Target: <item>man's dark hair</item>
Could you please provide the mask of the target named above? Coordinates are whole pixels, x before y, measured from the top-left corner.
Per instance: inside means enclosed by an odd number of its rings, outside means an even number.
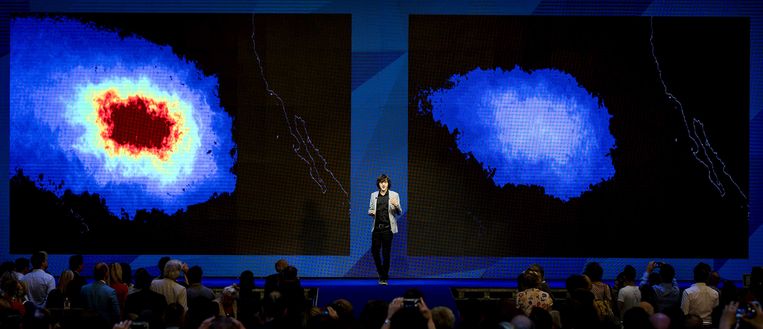
[[[43,263],[47,258],[47,253],[43,251],[39,251],[34,253],[33,253],[31,257],[31,263],[34,269],[39,269],[41,268]]]
[[[573,274],[566,279],[565,284],[566,288],[569,293],[572,293],[577,290],[587,290],[588,286],[588,280],[586,280],[585,276],[581,274]]]
[[[151,283],[153,279],[148,271],[144,268],[139,268],[135,273],[135,288],[140,289],[149,289],[151,285]]]
[[[298,271],[296,267],[292,266],[287,266],[283,271],[280,276],[285,280],[296,280],[298,277]]]
[[[168,256],[164,256],[159,259],[157,266],[160,274],[159,273],[159,278],[163,278],[164,276],[164,271],[165,265],[172,259]]]
[[[593,282],[601,281],[603,276],[603,269],[601,265],[597,262],[591,262],[586,264],[583,274],[584,274],[589,277],[589,279]]]
[[[377,178],[376,183],[377,188],[379,188],[379,184],[383,181],[386,181],[388,184],[388,189],[391,189],[391,180],[386,174],[382,174]]]
[[[665,263],[660,268],[660,273],[661,281],[664,283],[672,283],[673,280],[675,276],[675,270],[673,266],[669,264]]]
[[[69,269],[73,271],[77,271],[82,264],[84,264],[84,260],[83,255],[79,254],[76,254],[69,257]]]
[[[189,283],[201,283],[203,272],[202,268],[199,266],[194,266],[189,269],[188,273],[188,277]]]
[[[15,271],[20,273],[29,268],[30,264],[30,262],[27,258],[20,257],[15,260]]]
[[[700,262],[695,266],[694,271],[694,281],[697,282],[706,282],[709,278],[711,270],[712,272],[710,265],[707,264],[703,262]]]

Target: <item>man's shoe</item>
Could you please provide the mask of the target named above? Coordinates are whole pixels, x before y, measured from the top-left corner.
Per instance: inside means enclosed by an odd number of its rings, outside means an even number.
[[[388,280],[380,280],[380,284],[386,286],[388,285]]]

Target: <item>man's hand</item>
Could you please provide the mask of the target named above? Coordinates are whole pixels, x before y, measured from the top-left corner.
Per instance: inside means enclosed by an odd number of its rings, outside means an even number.
[[[403,304],[403,297],[397,297],[389,304],[388,308],[387,319],[389,319],[398,311],[402,308]]]
[[[428,329],[434,329],[435,327],[432,316],[432,312],[431,311],[425,303],[423,298],[419,298],[419,310],[424,318],[427,320]]]
[[[736,313],[739,303],[733,301],[726,305],[721,315],[718,329],[731,329],[734,327],[736,320]]]
[[[756,313],[755,317],[751,318],[742,317],[742,320],[752,325],[754,328],[759,329],[763,329],[763,310],[760,303],[756,301],[755,300],[752,304],[756,311]]]
[[[390,201],[391,205],[397,208],[401,207],[400,206],[400,203],[398,198],[391,198]]]

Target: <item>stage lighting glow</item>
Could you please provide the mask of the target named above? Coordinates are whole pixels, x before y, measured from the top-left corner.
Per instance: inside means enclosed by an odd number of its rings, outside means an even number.
[[[219,105],[216,76],[206,76],[191,62],[176,56],[169,47],[157,45],[138,37],[121,37],[116,32],[103,30],[75,20],[59,18],[15,18],[11,25],[11,146],[10,162],[13,176],[18,168],[31,177],[42,177],[76,193],[99,193],[112,213],[123,211],[132,216],[139,209],[158,209],[170,213],[207,200],[215,193],[233,192],[237,178],[230,170],[236,158],[231,133],[232,119]],[[58,194],[64,191],[51,189]]]
[[[600,100],[578,84],[573,76],[555,69],[542,69],[527,73],[518,67],[508,71],[501,69],[475,69],[463,75],[456,74],[450,78],[448,88],[424,91],[432,108],[432,117],[453,132],[458,132],[457,143],[461,152],[470,153],[489,170],[495,170],[494,182],[501,186],[506,184],[543,186],[547,194],[566,200],[578,196],[592,185],[613,177],[615,170],[608,152],[615,147],[615,139],[609,132],[609,113]]]

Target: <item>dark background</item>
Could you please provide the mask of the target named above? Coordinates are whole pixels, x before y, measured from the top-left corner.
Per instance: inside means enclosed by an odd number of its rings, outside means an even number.
[[[349,214],[349,198],[325,171],[319,172],[328,187],[325,193],[310,177],[309,168],[292,150],[294,144],[281,105],[275,97],[268,97],[252,47],[252,16],[245,14],[80,14],[65,16],[96,24],[101,28],[117,31],[123,36],[138,36],[160,45],[169,45],[177,55],[195,63],[205,74],[218,76],[221,106],[233,117],[233,139],[237,146],[237,162],[232,170],[237,176],[236,191],[212,196],[210,200],[174,214],[166,214],[160,210],[139,211],[130,221],[108,212],[97,194],[76,195],[68,191],[60,198],[38,187],[37,177],[25,177],[21,171],[10,180],[10,222],[11,252],[25,254],[40,250],[57,253],[118,254],[261,254],[348,255],[350,237]],[[350,167],[350,55],[351,15],[257,15],[254,19],[256,47],[269,85],[285,102],[287,114],[293,128],[296,114],[303,119],[311,140],[329,162],[329,167],[348,194]]]
[[[748,257],[748,202],[724,176],[722,181],[728,193],[723,198],[707,178],[707,170],[694,159],[680,112],[664,93],[650,48],[650,17],[410,16],[409,33],[409,213],[408,254],[412,256],[523,256],[631,257]],[[602,101],[613,117],[609,127],[618,147],[612,154],[615,177],[566,202],[546,195],[539,186],[496,186],[478,161],[458,149],[454,135],[433,119],[421,90],[448,88],[448,79],[455,74],[464,74],[477,68],[511,70],[517,65],[525,71],[555,67],[575,77],[580,85]],[[694,117],[702,121],[712,146],[746,196],[748,189],[749,155],[749,18],[654,18],[655,50],[668,88],[682,104],[688,120]],[[420,112],[418,105],[423,99],[425,108]]]

